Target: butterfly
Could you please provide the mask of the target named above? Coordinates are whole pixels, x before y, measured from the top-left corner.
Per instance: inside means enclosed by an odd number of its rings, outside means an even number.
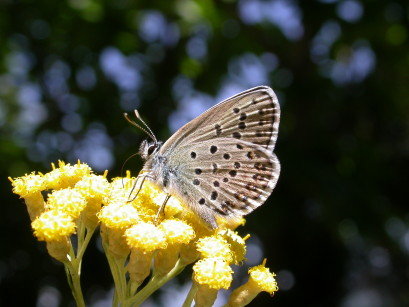
[[[277,137],[280,118],[280,108],[277,97],[272,89],[266,86],[259,86],[240,93],[227,99],[212,107],[179,129],[165,143],[159,142],[135,110],[136,115],[144,124],[148,132],[124,115],[129,121],[143,130],[151,137],[152,141],[144,140],[141,144],[139,153],[145,161],[142,172],[146,178],[163,189],[168,195],[165,202],[172,196],[181,200],[204,221],[207,226],[213,229],[218,228],[217,219],[221,218],[234,220],[251,212],[264,203],[274,189],[280,173],[280,162],[273,152]]]

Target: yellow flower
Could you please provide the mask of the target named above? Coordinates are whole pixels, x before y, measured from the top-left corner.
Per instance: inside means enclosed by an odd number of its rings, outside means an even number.
[[[139,215],[137,211],[131,204],[123,203],[112,203],[103,207],[97,215],[101,222],[105,224],[107,227],[117,229],[123,229],[127,228],[136,223],[140,220]]]
[[[142,186],[139,185],[142,183],[142,176],[140,176],[136,185],[135,190],[140,189],[138,195],[135,199],[134,202],[138,209],[144,217],[145,221],[157,222],[153,220],[155,219],[159,209],[163,204],[166,198],[167,194],[161,189],[156,185],[149,181],[148,179],[144,180]],[[172,218],[178,215],[186,209],[180,202],[178,199],[172,196],[167,202],[163,212],[161,212],[162,215],[158,217],[162,220],[163,215],[167,218]],[[131,195],[135,195],[137,191],[134,191]]]
[[[196,245],[197,241],[193,241],[188,244],[185,244],[181,245],[179,253],[181,262],[182,263],[186,265],[194,262],[199,258],[200,254],[197,250],[196,247]]]
[[[230,249],[231,249],[233,258],[232,263],[237,265],[241,263],[241,262],[245,260],[246,250],[245,240],[248,238],[246,235],[245,239],[238,235],[238,233],[229,229],[221,229],[216,232],[225,239],[229,245]]]
[[[111,187],[106,178],[102,176],[92,174],[84,177],[75,184],[75,189],[77,189],[84,197],[88,199],[92,199],[96,201],[102,202],[103,198],[107,197],[109,193],[110,187]]]
[[[62,161],[58,161],[59,168],[55,168],[54,164],[52,164],[53,170],[45,175],[46,180],[48,189],[61,189],[69,187],[72,187],[85,176],[89,176],[91,172],[91,168],[86,164],[78,162],[78,163],[74,165],[66,164]]]
[[[149,276],[151,269],[152,256],[152,252],[145,252],[138,249],[132,249],[130,254],[129,261],[126,267],[128,272],[129,272],[130,280],[138,286]]]
[[[164,275],[168,273],[176,264],[179,259],[180,247],[182,246],[179,244],[175,244],[171,245],[168,245],[166,249],[161,249],[156,251],[154,257],[154,262],[155,274],[158,275]]]
[[[197,288],[197,291],[194,297],[195,305],[195,306],[206,307],[210,307],[214,306],[214,303],[216,300],[218,292],[218,289],[213,289],[209,287],[206,285],[202,285],[195,283]]]
[[[138,178],[137,188],[141,188],[138,195],[134,201],[135,206],[137,207],[143,217],[144,221],[149,222],[157,222],[153,220],[157,217],[156,216],[159,209],[166,197],[166,194],[155,185],[150,182],[151,181],[145,180],[143,183],[142,187],[140,187],[140,183],[142,183],[142,178]],[[136,191],[132,194],[135,195]]]
[[[159,226],[159,227],[164,233],[169,244],[186,244],[190,242],[195,236],[195,232],[191,226],[182,221],[174,219],[164,220]]]
[[[128,202],[130,196],[130,192],[134,184],[135,180],[135,178],[124,177],[124,178],[120,177],[116,177],[114,178],[113,178],[110,184],[110,191],[108,197],[104,198],[103,200],[104,204],[106,204],[112,202]]]
[[[126,176],[124,177],[116,177],[112,178],[111,183],[113,186],[113,188],[122,189],[128,189],[132,188],[135,182],[136,177],[132,177],[129,171],[126,171]]]
[[[125,231],[125,235],[127,243],[131,249],[135,248],[141,250],[145,252],[149,252],[153,251],[157,249],[163,249],[167,247],[166,238],[164,232],[154,225],[150,223],[143,222],[139,222],[131,227]]]
[[[155,255],[155,273],[163,275],[167,273],[174,267],[176,263],[179,258],[180,249],[182,244],[184,245],[189,243],[195,236],[195,232],[191,226],[182,221],[173,219],[165,220],[158,227],[164,232],[168,245],[168,247],[164,250],[159,250]]]
[[[232,281],[232,274],[233,272],[229,265],[221,258],[205,258],[196,262],[193,267],[193,278],[198,284],[203,285],[207,285],[209,288],[218,290],[223,289],[228,289]]]
[[[49,194],[46,205],[46,209],[55,210],[61,210],[72,216],[74,219],[79,217],[80,214],[84,209],[87,203],[85,198],[83,197],[81,193],[74,189],[66,188],[67,189],[56,190]]]
[[[59,161],[57,169],[52,163],[53,170],[45,175],[32,173],[16,179],[9,178],[13,187],[13,192],[24,198],[31,218],[34,235],[41,241],[46,241],[49,254],[66,265],[71,265],[75,251],[72,247],[70,236],[77,231],[78,253],[82,256],[93,232],[101,221],[100,232],[102,243],[112,270],[117,288],[118,299],[128,298],[124,302],[137,304],[138,295],[153,291],[156,286],[178,274],[184,266],[193,263],[193,287],[188,299],[194,299],[197,306],[206,307],[213,306],[219,290],[229,288],[233,278],[232,264],[239,265],[245,260],[246,250],[245,240],[249,237],[241,237],[233,230],[240,224],[244,224],[244,218],[231,219],[217,218],[218,229],[210,229],[198,215],[191,210],[176,197],[170,197],[157,220],[158,211],[162,207],[167,195],[162,189],[143,176],[147,175],[142,173],[133,178],[128,170],[124,178],[118,177],[109,182],[106,178],[107,170],[102,176],[93,174],[89,166],[83,163],[72,165]],[[263,291],[272,294],[278,290],[275,274],[270,272],[263,261],[261,265],[250,268],[248,281],[233,291],[226,306],[240,307],[249,304],[257,294]],[[153,276],[144,289],[139,289],[149,275]],[[45,203],[43,196],[45,190],[50,190]],[[81,263],[81,259],[77,258],[77,264]]]
[[[129,172],[127,172],[127,177],[123,178],[118,177],[113,179],[111,183],[111,189],[109,197],[104,200],[104,203],[111,202],[121,202],[131,204],[137,209],[139,216],[143,221],[148,222],[153,222],[157,212],[157,205],[153,203],[151,198],[149,197],[149,193],[152,192],[146,180],[144,183],[136,198],[135,197],[136,193],[137,193],[141,183],[142,178],[131,178]],[[135,180],[139,180],[135,184]]]
[[[100,228],[100,232],[103,244],[105,251],[113,256],[117,259],[124,259],[130,254],[130,249],[127,244],[124,236],[125,228],[110,228],[105,225],[107,224],[102,223]]]
[[[41,241],[59,241],[71,235],[75,232],[75,224],[71,216],[65,212],[58,210],[51,210],[43,213],[36,219],[32,223],[32,227],[34,231],[34,235]]]
[[[249,270],[249,274],[250,274],[248,282],[239,287],[232,292],[229,298],[229,300],[226,306],[239,307],[245,306],[249,304],[260,292],[264,291],[272,294],[278,290],[277,283],[275,279],[275,274],[270,272],[268,268],[265,267],[266,260],[264,260],[262,264],[258,266],[254,267]]]
[[[214,236],[204,237],[198,240],[196,245],[198,250],[201,254],[202,258],[221,258],[227,263],[231,263],[233,260],[233,256],[228,243],[223,237],[216,235]]]
[[[137,198],[142,202],[152,203],[156,205],[156,206],[160,206],[162,203],[166,194],[157,186],[148,180],[146,178],[143,183],[140,193]],[[142,178],[137,179],[141,182]]]
[[[89,228],[95,228],[98,224],[99,221],[97,217],[97,213],[101,210],[102,202],[108,198],[110,194],[110,190],[111,186],[105,177],[107,173],[106,171],[105,174],[102,176],[92,174],[84,177],[79,181],[75,185],[75,189],[81,193],[87,200],[87,205],[83,211],[82,216],[85,226]]]
[[[46,184],[46,188],[49,189],[60,189],[61,183],[61,182],[60,178],[62,177],[62,173],[60,169],[59,168],[55,168],[55,165],[52,163],[53,170],[45,174],[44,177]]]
[[[265,265],[266,260],[264,260],[262,264],[253,268],[249,269],[250,278],[257,286],[260,290],[260,291],[264,291],[269,293],[271,294],[279,290],[278,289],[277,283],[274,277],[276,276],[275,274],[270,272],[270,271]]]
[[[30,174],[20,177],[13,179],[9,177],[9,179],[11,182],[13,187],[13,191],[14,193],[19,195],[24,198],[28,196],[42,191],[45,189],[46,185],[44,178],[44,176],[40,175],[36,175],[34,172]]]
[[[94,228],[98,225],[99,221],[97,214],[101,209],[102,204],[101,203],[101,202],[95,199],[89,199],[86,207],[82,213],[82,216],[85,226],[89,228]]]
[[[209,228],[197,214],[192,211],[186,206],[185,207],[185,208],[181,213],[177,215],[178,218],[184,220],[190,225],[192,225],[192,226],[195,231],[197,237],[199,238],[201,237],[213,235],[215,232],[213,229]]]
[[[50,241],[46,242],[46,244],[47,250],[50,256],[61,262],[64,262],[69,260],[67,256],[69,253],[71,245],[71,241],[67,238],[69,237],[65,237],[60,240],[56,241]]]
[[[160,208],[166,198],[166,193],[158,187],[152,183],[150,181],[146,180],[143,187],[141,191],[141,195],[140,202],[150,202],[156,206],[154,207]],[[164,211],[164,214],[167,218],[171,218],[176,216],[185,210],[185,208],[178,199],[173,196],[167,201]]]
[[[224,228],[233,229],[233,230],[240,226],[241,226],[245,225],[246,221],[244,217],[240,217],[231,218],[227,219],[223,217],[218,217],[216,218],[219,228]]]
[[[167,203],[165,207],[165,214],[166,218],[172,218],[177,216],[185,210],[187,210],[186,209],[178,199],[174,197],[171,197]]]
[[[45,188],[46,185],[44,179],[43,175],[35,175],[35,172],[28,175],[13,179],[9,177],[13,187],[13,192],[19,195],[24,198],[31,221],[35,220],[44,210],[44,199],[41,193]]]

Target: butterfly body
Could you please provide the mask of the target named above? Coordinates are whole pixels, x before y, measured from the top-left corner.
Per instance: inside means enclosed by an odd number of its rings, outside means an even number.
[[[159,186],[167,193],[180,199],[199,215],[206,224],[213,229],[217,227],[216,217],[220,216],[226,219],[233,219],[249,213],[262,204],[272,192],[278,178],[280,170],[280,164],[273,151],[277,135],[280,116],[280,110],[277,98],[271,88],[262,86],[238,94],[216,105],[182,127],[164,144],[157,142],[149,143],[144,141],[140,149],[141,154],[145,161],[143,170],[147,174],[147,178]]]

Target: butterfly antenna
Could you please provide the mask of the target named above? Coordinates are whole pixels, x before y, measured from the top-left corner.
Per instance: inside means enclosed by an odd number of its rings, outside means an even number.
[[[135,109],[134,111],[135,115],[142,123],[146,129],[150,132],[150,136],[151,136],[155,143],[155,144],[157,143],[157,139],[156,137],[150,128],[145,122],[142,118],[137,110]]]
[[[122,187],[124,187],[123,178],[123,174],[124,168],[127,162],[132,158],[138,155],[138,153],[134,153],[136,154],[133,154],[125,160],[125,161],[122,165],[120,175],[121,173],[122,181]]]
[[[156,143],[157,143],[157,141],[156,137],[151,130],[146,124],[140,117],[138,112],[135,109],[135,114],[138,119],[144,124],[144,127],[141,126],[134,121],[130,119],[129,115],[126,113],[124,113],[124,116],[127,121],[132,125],[138,128],[144,132]],[[145,127],[147,128],[144,128]]]

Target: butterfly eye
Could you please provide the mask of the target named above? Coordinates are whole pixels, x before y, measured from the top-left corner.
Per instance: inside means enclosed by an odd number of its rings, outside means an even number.
[[[149,146],[149,147],[147,152],[148,156],[152,154],[156,148],[156,145],[153,145]]]

